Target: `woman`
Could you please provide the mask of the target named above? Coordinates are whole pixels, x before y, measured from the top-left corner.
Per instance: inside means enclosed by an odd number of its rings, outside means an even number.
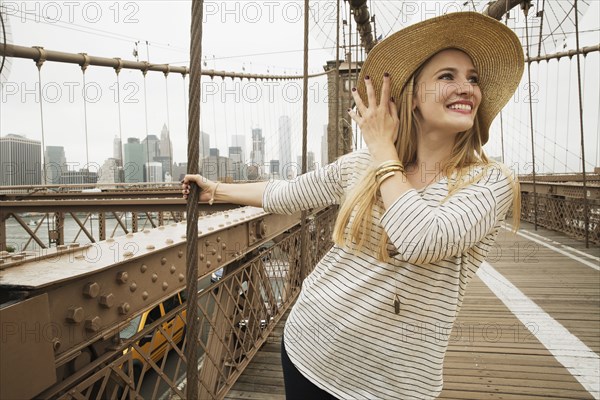
[[[463,299],[466,286],[486,256],[511,204],[518,210],[518,187],[502,164],[489,162],[483,151],[491,121],[511,97],[520,81],[524,64],[522,48],[518,38],[505,25],[475,12],[450,14],[413,25],[383,40],[371,51],[362,68],[358,89],[352,89],[357,111],[348,110],[352,119],[358,123],[368,149],[345,155],[332,164],[288,182],[253,183],[242,186],[213,183],[199,176],[185,176],[183,190],[186,197],[192,181],[202,188],[201,202],[211,200],[259,206],[276,213],[286,213],[339,202],[341,206],[334,231],[334,245],[303,283],[302,291],[285,324],[282,360],[288,399],[396,399],[435,398],[442,389],[442,367],[450,332]]]

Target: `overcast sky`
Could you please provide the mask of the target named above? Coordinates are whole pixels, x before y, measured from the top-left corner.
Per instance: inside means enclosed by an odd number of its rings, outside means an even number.
[[[88,150],[90,162],[101,163],[112,154],[112,141],[115,136],[144,138],[146,133],[159,135],[164,123],[170,127],[175,161],[185,161],[187,129],[185,118],[187,89],[181,76],[172,74],[167,79],[160,73],[148,73],[145,81],[140,71],[123,71],[120,75],[120,103],[115,102],[117,91],[116,74],[109,68],[89,67],[85,75],[88,100],[85,113],[82,93],[83,79],[79,66],[46,62],[41,70],[44,141],[46,145],[63,145],[69,161],[84,164]],[[153,62],[188,66],[191,1],[124,1],[98,0],[94,1],[1,1],[10,25],[10,42],[24,46],[40,46],[53,50],[133,60],[137,42],[138,59]],[[302,1],[205,1],[203,52],[207,68],[274,74],[302,74],[303,27]],[[249,134],[252,127],[261,127],[267,139],[267,160],[277,157],[277,122],[280,114],[292,117],[292,154],[299,155],[301,143],[301,81],[275,83],[270,85],[217,79],[205,82],[202,109],[202,130],[211,134],[211,147],[218,147],[225,153],[231,134]],[[538,95],[553,99],[536,103],[536,127],[541,127],[546,115],[561,115],[560,121],[546,126],[540,140],[557,144],[554,153],[564,152],[564,163],[562,154],[546,155],[545,165],[575,169],[579,152],[576,112],[576,89],[574,81],[559,88],[555,83],[574,65],[564,59],[558,72],[551,63],[534,71],[532,78],[540,89]],[[41,140],[40,102],[35,93],[39,79],[37,70],[33,61],[14,59],[10,64],[10,75],[3,74],[3,89],[0,107],[0,135],[15,133]],[[462,2],[435,1],[419,2],[381,1],[371,0],[370,4],[378,22],[378,35],[388,33],[423,18],[465,8]],[[312,2],[309,69],[313,72],[321,72],[326,61],[334,59],[335,27],[335,1]],[[586,138],[591,164],[598,162],[598,53],[586,57]],[[529,120],[522,98],[512,104],[511,116],[505,118],[505,147],[514,159],[527,159],[529,143]],[[326,78],[322,77],[310,80],[309,148],[319,153],[323,126],[327,123]],[[582,45],[598,44],[598,1],[592,1],[582,22]],[[573,35],[564,30],[545,42],[544,51],[551,52],[574,47]],[[488,151],[492,156],[500,153],[500,136],[492,134]],[[554,4],[556,15],[563,7],[566,11],[573,2],[561,0],[548,2]],[[563,104],[557,109],[556,96],[569,99],[568,119]],[[509,24],[522,25],[515,11]],[[479,11],[487,2],[471,2]],[[119,125],[119,105],[121,113],[121,129]],[[87,116],[87,148],[85,129]]]

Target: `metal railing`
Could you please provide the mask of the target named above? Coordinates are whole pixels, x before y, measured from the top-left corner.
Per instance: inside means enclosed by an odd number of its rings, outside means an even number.
[[[185,358],[185,346],[189,340],[198,340],[199,356],[197,361],[200,379],[199,393],[201,399],[222,399],[265,341],[276,324],[298,295],[303,277],[310,273],[318,261],[331,246],[331,235],[337,212],[337,208],[329,208],[309,215],[306,233],[308,256],[301,257],[301,228],[297,225],[246,257],[225,267],[221,278],[215,275],[211,284],[200,285],[196,310],[200,321],[198,334],[194,337],[185,331],[186,305],[178,296],[185,298],[185,290],[120,325],[111,350],[72,376],[43,393],[41,398],[75,399],[124,399],[185,398],[185,373],[189,363]],[[152,313],[161,308],[171,308],[160,317],[149,322]]]

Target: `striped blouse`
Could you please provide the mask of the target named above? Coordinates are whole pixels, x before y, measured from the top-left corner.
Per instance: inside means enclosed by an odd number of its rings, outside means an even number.
[[[450,333],[461,305],[467,284],[487,255],[497,235],[500,225],[512,201],[511,182],[498,165],[485,170],[482,178],[443,201],[448,193],[446,178],[420,190],[410,190],[401,195],[386,211],[380,199],[371,215],[378,222],[370,233],[371,248],[376,248],[384,231],[389,237],[388,248],[395,248],[391,262],[378,261],[374,253],[333,246],[304,281],[298,298],[288,317],[284,330],[286,351],[297,369],[314,384],[340,399],[431,399],[438,396],[443,386],[442,369]],[[363,173],[371,164],[371,157],[365,149],[343,156],[333,163],[289,181],[273,181],[268,184],[263,197],[263,206],[266,211],[276,213],[293,213],[304,209],[340,203],[347,192],[360,182]],[[397,292],[400,300],[400,312],[395,314],[393,301]]]

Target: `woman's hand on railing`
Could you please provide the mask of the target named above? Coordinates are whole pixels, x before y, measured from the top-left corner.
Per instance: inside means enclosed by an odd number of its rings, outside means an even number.
[[[218,184],[200,175],[188,175],[183,178],[182,183],[182,194],[184,199],[188,199],[187,198],[190,192],[190,185],[193,183],[197,185],[201,189],[200,195],[199,202],[209,202],[213,198],[214,192]]]

